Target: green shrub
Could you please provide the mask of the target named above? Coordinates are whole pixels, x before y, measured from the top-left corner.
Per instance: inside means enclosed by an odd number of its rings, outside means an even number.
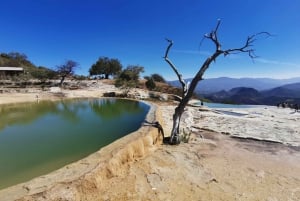
[[[154,79],[148,79],[145,83],[146,86],[148,90],[152,90],[156,88],[156,85],[154,81],[152,80]]]

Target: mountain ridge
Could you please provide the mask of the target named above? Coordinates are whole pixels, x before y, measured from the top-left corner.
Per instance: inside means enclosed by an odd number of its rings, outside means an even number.
[[[212,78],[201,81],[197,86],[194,92],[200,97],[206,98],[214,102],[228,103],[239,104],[256,104],[271,105],[275,105],[281,102],[287,102],[293,104],[300,104],[300,77],[296,77],[287,79],[257,78],[237,78],[222,77],[218,78]],[[180,87],[180,83],[177,81],[173,81],[168,84],[175,86]],[[192,80],[190,79],[186,79],[187,82]]]
[[[224,90],[227,91],[233,88],[240,87],[244,87],[253,88],[259,91],[272,89],[273,88],[278,87],[282,85],[291,84],[293,83],[300,82],[300,77],[296,77],[287,79],[283,79],[261,78],[246,78],[248,77],[240,78],[220,77],[218,78],[211,78],[205,79],[198,83],[198,84],[195,90],[195,93],[200,94],[208,94]],[[178,80],[174,80],[176,81],[169,81],[168,83],[173,86],[179,87],[181,86]],[[193,79],[191,78],[187,79],[184,80],[187,82],[189,82]]]
[[[226,103],[239,104],[248,104],[271,105],[276,105],[283,102],[286,102],[290,104],[300,104],[300,81],[299,83],[289,84],[274,88],[269,90],[259,91],[253,88],[241,87],[234,88],[228,91],[223,90],[218,92],[213,93],[204,95],[202,96],[214,102]]]

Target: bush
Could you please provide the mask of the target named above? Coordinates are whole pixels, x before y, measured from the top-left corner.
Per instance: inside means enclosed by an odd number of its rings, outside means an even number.
[[[154,79],[148,79],[145,83],[146,86],[148,90],[152,90],[156,88],[156,85],[154,81],[152,80]]]
[[[159,82],[166,83],[165,79],[160,75],[155,73],[156,74],[153,74],[150,76],[154,81]]]

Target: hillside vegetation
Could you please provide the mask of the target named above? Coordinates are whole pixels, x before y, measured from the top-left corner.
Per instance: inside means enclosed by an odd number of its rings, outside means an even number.
[[[37,67],[30,61],[28,59],[26,55],[21,53],[16,52],[12,52],[10,53],[0,53],[0,67],[23,67],[25,71],[30,72],[34,71]]]
[[[1,75],[1,79],[19,81],[26,82],[31,79],[37,79],[41,81],[41,83],[43,83],[48,79],[50,79],[57,78],[58,74],[57,72],[49,68],[41,66],[37,66],[32,63],[27,57],[26,55],[21,53],[16,52],[12,52],[10,53],[0,53],[0,67],[21,67],[24,69],[24,73],[17,76],[12,76],[14,77]]]

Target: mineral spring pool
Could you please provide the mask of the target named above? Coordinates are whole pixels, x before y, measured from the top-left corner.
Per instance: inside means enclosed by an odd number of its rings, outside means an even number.
[[[37,103],[13,104],[0,106],[0,189],[2,189],[16,184],[27,181],[33,178],[50,172],[70,163],[81,159],[107,145],[115,140],[124,136],[138,129],[144,120],[149,110],[150,106],[144,103],[135,101],[120,99],[79,99],[75,100],[66,100],[53,102],[49,101],[45,101]]]

